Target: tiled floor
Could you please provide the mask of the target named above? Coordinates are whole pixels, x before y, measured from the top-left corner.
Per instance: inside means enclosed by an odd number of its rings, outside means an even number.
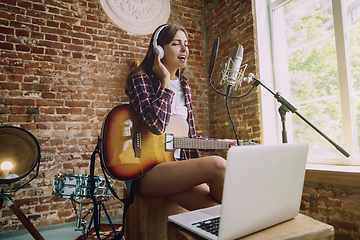
[[[36,228],[38,230],[45,240],[74,240],[78,237],[82,235],[82,231],[75,231],[76,223],[72,221],[72,223],[61,224],[53,226],[42,227]],[[25,229],[24,230],[12,231],[7,232],[3,233],[0,233],[0,240],[32,240],[34,239],[30,233]],[[114,223],[122,223],[122,216],[117,216],[115,217],[111,217],[111,221]],[[101,220],[101,223],[108,223],[107,218]]]

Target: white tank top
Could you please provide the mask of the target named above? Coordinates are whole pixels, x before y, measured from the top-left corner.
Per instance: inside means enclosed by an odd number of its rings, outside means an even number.
[[[171,108],[171,116],[181,116],[185,118],[186,121],[187,115],[187,109],[185,103],[185,97],[184,92],[181,85],[179,78],[175,79],[177,80],[170,80],[170,88],[175,94],[173,100],[173,102]]]
[[[185,104],[185,97],[183,89],[180,81],[178,77],[176,80],[170,80],[170,89],[175,93],[173,99],[169,123],[166,129],[166,132],[174,134],[174,136],[179,137],[188,137],[189,127],[188,123],[187,122],[187,114],[188,114],[186,105]],[[179,149],[175,151],[174,156],[176,158],[180,158],[180,149]]]

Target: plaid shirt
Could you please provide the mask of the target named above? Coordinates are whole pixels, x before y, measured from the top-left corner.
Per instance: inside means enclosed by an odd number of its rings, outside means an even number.
[[[130,99],[130,104],[138,114],[138,115],[147,126],[150,131],[155,134],[163,134],[169,122],[171,111],[171,106],[175,92],[169,89],[161,87],[161,81],[155,77],[150,77],[147,75],[140,75],[132,79],[129,85],[129,89],[126,92]],[[187,121],[189,125],[189,137],[194,138],[198,138],[205,139],[201,136],[196,135],[195,122],[194,120],[193,109],[191,101],[191,89],[188,83],[188,79],[180,73],[180,81],[184,90],[185,102],[188,112]],[[198,150],[193,150],[187,149],[181,152],[181,159],[196,158],[200,156]]]

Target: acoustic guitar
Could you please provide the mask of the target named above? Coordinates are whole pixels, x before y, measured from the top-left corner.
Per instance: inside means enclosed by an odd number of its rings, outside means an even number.
[[[173,151],[179,149],[200,149],[204,150],[217,149],[229,149],[233,142],[196,139],[174,136],[174,134],[166,133],[160,135],[156,135],[150,132],[146,126],[142,122],[130,105],[124,104],[116,107],[111,110],[106,117],[102,128],[101,151],[102,159],[107,173],[114,178],[120,180],[133,180],[142,176],[153,167],[159,163],[175,161]]]

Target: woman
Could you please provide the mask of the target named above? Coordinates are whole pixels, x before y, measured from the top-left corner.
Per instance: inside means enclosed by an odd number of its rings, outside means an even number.
[[[191,101],[191,90],[186,77],[182,75],[189,56],[187,33],[184,28],[171,24],[160,26],[154,33],[146,56],[141,64],[129,74],[127,82],[126,91],[130,99],[130,103],[143,121],[154,134],[161,134],[170,129],[175,130],[179,127],[181,123],[186,125],[185,130],[189,130],[189,138],[203,138],[196,135],[193,112]],[[155,166],[137,181],[137,193],[143,196],[152,197],[164,196],[189,210],[193,210],[217,205],[221,203],[226,162],[223,158],[216,156],[199,157],[198,151],[188,150],[177,154],[176,158],[180,160],[187,159],[186,161],[178,161],[162,163]],[[155,45],[162,46],[164,55],[162,59],[160,53],[153,50]]]

